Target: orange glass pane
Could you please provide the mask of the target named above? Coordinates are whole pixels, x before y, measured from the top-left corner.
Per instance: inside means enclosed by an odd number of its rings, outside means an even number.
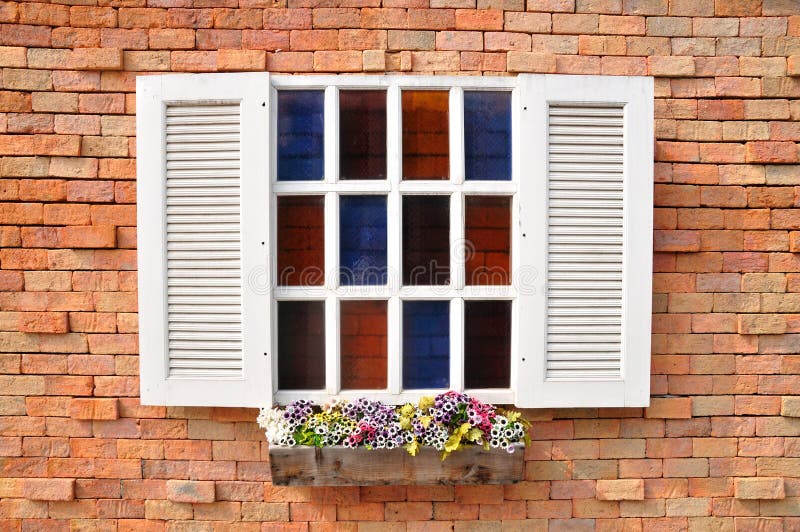
[[[465,214],[465,235],[467,248],[465,253],[466,285],[509,285],[511,276],[510,255],[511,197],[467,196]]]
[[[341,389],[385,389],[387,385],[387,301],[342,301],[340,307],[341,355]]]
[[[448,115],[449,93],[445,91],[420,90],[420,91],[402,91],[402,112],[403,178],[410,180],[445,180],[449,178],[449,127]]]
[[[278,200],[277,222],[278,258],[277,264],[278,282],[279,286],[320,286],[324,282],[324,196],[280,196]]]

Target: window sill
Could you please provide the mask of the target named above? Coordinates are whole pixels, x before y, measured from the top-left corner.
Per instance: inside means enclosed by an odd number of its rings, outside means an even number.
[[[449,455],[443,462],[439,452],[432,448],[421,448],[417,456],[411,457],[404,448],[368,450],[364,448],[351,449],[340,446],[321,448],[303,446],[291,447],[271,446],[269,451],[273,485],[286,486],[339,486],[455,484],[510,484],[523,480],[524,470],[524,444],[516,443],[514,454],[502,449],[485,450],[479,446],[467,446]]]

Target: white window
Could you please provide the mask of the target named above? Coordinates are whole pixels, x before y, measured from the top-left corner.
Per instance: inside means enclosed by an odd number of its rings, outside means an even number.
[[[513,77],[332,76],[278,76],[246,74],[140,76],[137,87],[141,395],[146,404],[260,406],[302,398],[322,401],[334,395],[402,402],[447,389],[464,390],[484,400],[526,407],[640,406],[649,402],[650,312],[652,237],[653,84],[651,78],[532,75]]]

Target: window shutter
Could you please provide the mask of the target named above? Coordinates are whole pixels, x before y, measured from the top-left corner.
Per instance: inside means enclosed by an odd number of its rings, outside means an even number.
[[[520,325],[518,407],[603,407],[644,406],[649,403],[652,246],[653,130],[653,80],[645,77],[545,76],[520,77],[521,126],[520,223],[520,260],[523,273],[534,280],[520,287]]]
[[[270,366],[267,355],[270,338],[268,251],[269,247],[268,184],[268,111],[269,79],[267,73],[170,75],[137,78],[137,144],[138,244],[141,399],[144,404],[195,406],[264,406],[272,400]]]

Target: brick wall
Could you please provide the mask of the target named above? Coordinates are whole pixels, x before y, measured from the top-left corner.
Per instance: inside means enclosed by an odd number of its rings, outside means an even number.
[[[0,516],[2,530],[178,530],[191,529],[325,531],[547,530],[760,530],[800,530],[800,398],[800,299],[800,124],[800,54],[800,4],[791,0],[527,0],[416,0],[287,0],[193,0],[55,0],[51,3],[0,2],[0,157]],[[135,268],[134,78],[139,72],[265,70],[286,72],[409,71],[496,75],[511,72],[649,74],[656,77],[655,249],[652,408],[531,411],[533,444],[527,451],[526,482],[514,486],[281,489],[270,485],[265,445],[252,410],[144,407],[138,404]]]

